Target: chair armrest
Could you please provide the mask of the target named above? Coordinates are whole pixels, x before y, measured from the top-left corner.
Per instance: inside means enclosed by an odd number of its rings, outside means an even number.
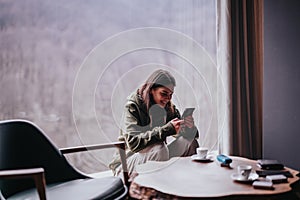
[[[29,169],[25,169],[7,170],[1,170],[0,173],[0,178],[12,178],[16,179],[21,178],[33,178],[37,189],[38,191],[39,196],[41,200],[46,200],[46,183],[44,173],[44,169],[42,168],[31,168]]]
[[[129,180],[128,182],[129,177],[128,174],[126,158],[125,149],[125,142],[111,142],[113,143],[100,144],[90,145],[71,147],[65,148],[61,148],[59,149],[62,154],[74,153],[79,152],[92,150],[96,150],[108,148],[118,148],[121,160],[121,161],[123,172],[124,181],[127,186],[129,186]]]

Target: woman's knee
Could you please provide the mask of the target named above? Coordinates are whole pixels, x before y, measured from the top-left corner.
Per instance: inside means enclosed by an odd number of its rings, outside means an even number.
[[[172,143],[167,147],[169,147],[170,157],[183,156],[181,157],[190,156],[196,153],[196,150],[199,146],[198,141],[195,139],[189,140],[191,139],[187,139],[181,136],[181,137],[178,138]]]
[[[148,154],[148,160],[161,161],[165,161],[169,159],[169,151],[165,144],[164,143],[162,144],[158,144],[153,146],[151,150]]]

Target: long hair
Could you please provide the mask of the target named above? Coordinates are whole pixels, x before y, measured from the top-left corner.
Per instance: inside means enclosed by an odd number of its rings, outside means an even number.
[[[171,85],[176,86],[176,82],[174,77],[168,71],[161,69],[157,69],[159,70],[154,71],[147,79],[143,85],[139,88],[138,93],[142,98],[146,106],[148,112],[150,107],[153,103],[154,105],[154,101],[153,98],[151,94],[151,90],[156,88],[159,87],[164,87],[168,85]],[[166,105],[166,109],[168,110],[168,109],[172,111],[173,113],[173,107],[171,101]]]

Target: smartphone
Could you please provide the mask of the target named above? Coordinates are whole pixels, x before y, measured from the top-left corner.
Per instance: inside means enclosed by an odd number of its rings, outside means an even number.
[[[183,118],[189,116],[191,116],[193,113],[195,109],[196,108],[186,108],[183,113],[182,116]]]

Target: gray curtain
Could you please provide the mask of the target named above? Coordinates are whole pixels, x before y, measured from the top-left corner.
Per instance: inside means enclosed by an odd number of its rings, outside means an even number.
[[[224,51],[218,51],[218,54],[226,54],[218,57],[218,65],[223,65],[228,67],[229,75],[228,74],[230,85],[229,92],[231,100],[230,109],[230,130],[226,135],[229,139],[227,148],[229,154],[234,155],[241,156],[254,159],[261,158],[262,154],[262,99],[263,55],[263,1],[259,0],[230,0],[226,1],[221,0],[217,1],[218,18],[227,18],[225,19],[218,19],[218,45],[223,44],[225,39],[227,47]],[[221,23],[227,23],[224,25],[221,26]],[[219,59],[224,57],[227,59]],[[227,149],[226,146],[222,148]]]

